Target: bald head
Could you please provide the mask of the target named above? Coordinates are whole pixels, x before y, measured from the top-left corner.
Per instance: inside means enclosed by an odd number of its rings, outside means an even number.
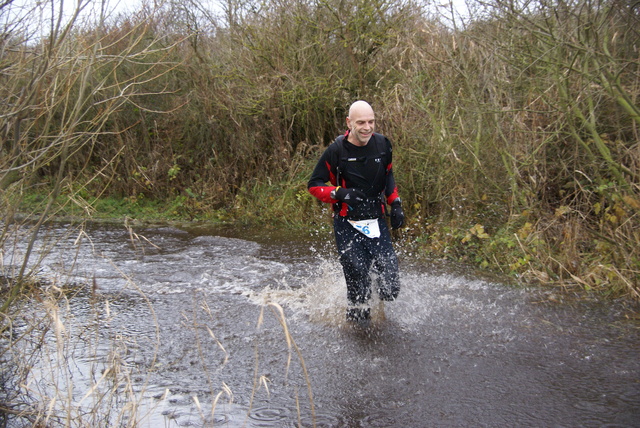
[[[349,117],[356,115],[368,113],[374,114],[373,110],[369,103],[365,101],[361,100],[355,102],[350,106],[349,111]]]
[[[346,120],[349,130],[348,141],[359,146],[364,146],[367,144],[373,133],[375,128],[375,116],[372,107],[365,101],[360,100],[355,102],[350,106],[349,115]]]

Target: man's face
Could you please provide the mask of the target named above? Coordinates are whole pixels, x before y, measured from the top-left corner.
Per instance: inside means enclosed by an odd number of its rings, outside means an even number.
[[[375,126],[375,121],[374,112],[369,108],[359,108],[352,112],[350,116],[347,119],[347,125],[350,130],[349,141],[353,144],[362,146],[366,145],[374,132]]]

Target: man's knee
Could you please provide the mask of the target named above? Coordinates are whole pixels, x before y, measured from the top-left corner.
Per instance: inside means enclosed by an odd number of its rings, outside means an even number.
[[[368,273],[369,267],[365,261],[361,256],[348,252],[346,252],[340,255],[340,262],[343,268],[345,275],[356,278],[362,277]]]
[[[400,287],[398,283],[394,282],[393,284],[383,283],[379,286],[378,290],[378,294],[381,300],[386,301],[391,301],[395,300],[398,296],[400,291]]]

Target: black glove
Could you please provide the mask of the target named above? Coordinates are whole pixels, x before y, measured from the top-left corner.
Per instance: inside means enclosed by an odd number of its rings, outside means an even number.
[[[366,200],[366,195],[361,191],[356,189],[350,188],[351,189],[339,187],[333,192],[332,196],[333,198],[346,203],[349,205],[356,205],[361,203]]]
[[[401,201],[398,197],[391,205],[390,221],[392,229],[398,229],[404,225],[404,220],[405,216],[401,205]]]

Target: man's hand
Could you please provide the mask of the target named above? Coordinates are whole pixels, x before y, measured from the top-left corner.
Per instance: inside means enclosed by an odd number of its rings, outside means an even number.
[[[356,205],[361,203],[366,200],[366,195],[361,191],[357,189],[350,189],[339,187],[332,192],[331,197],[334,199],[341,201],[350,205]]]
[[[405,217],[401,204],[401,201],[398,197],[391,205],[390,221],[392,229],[397,229],[403,226]]]

